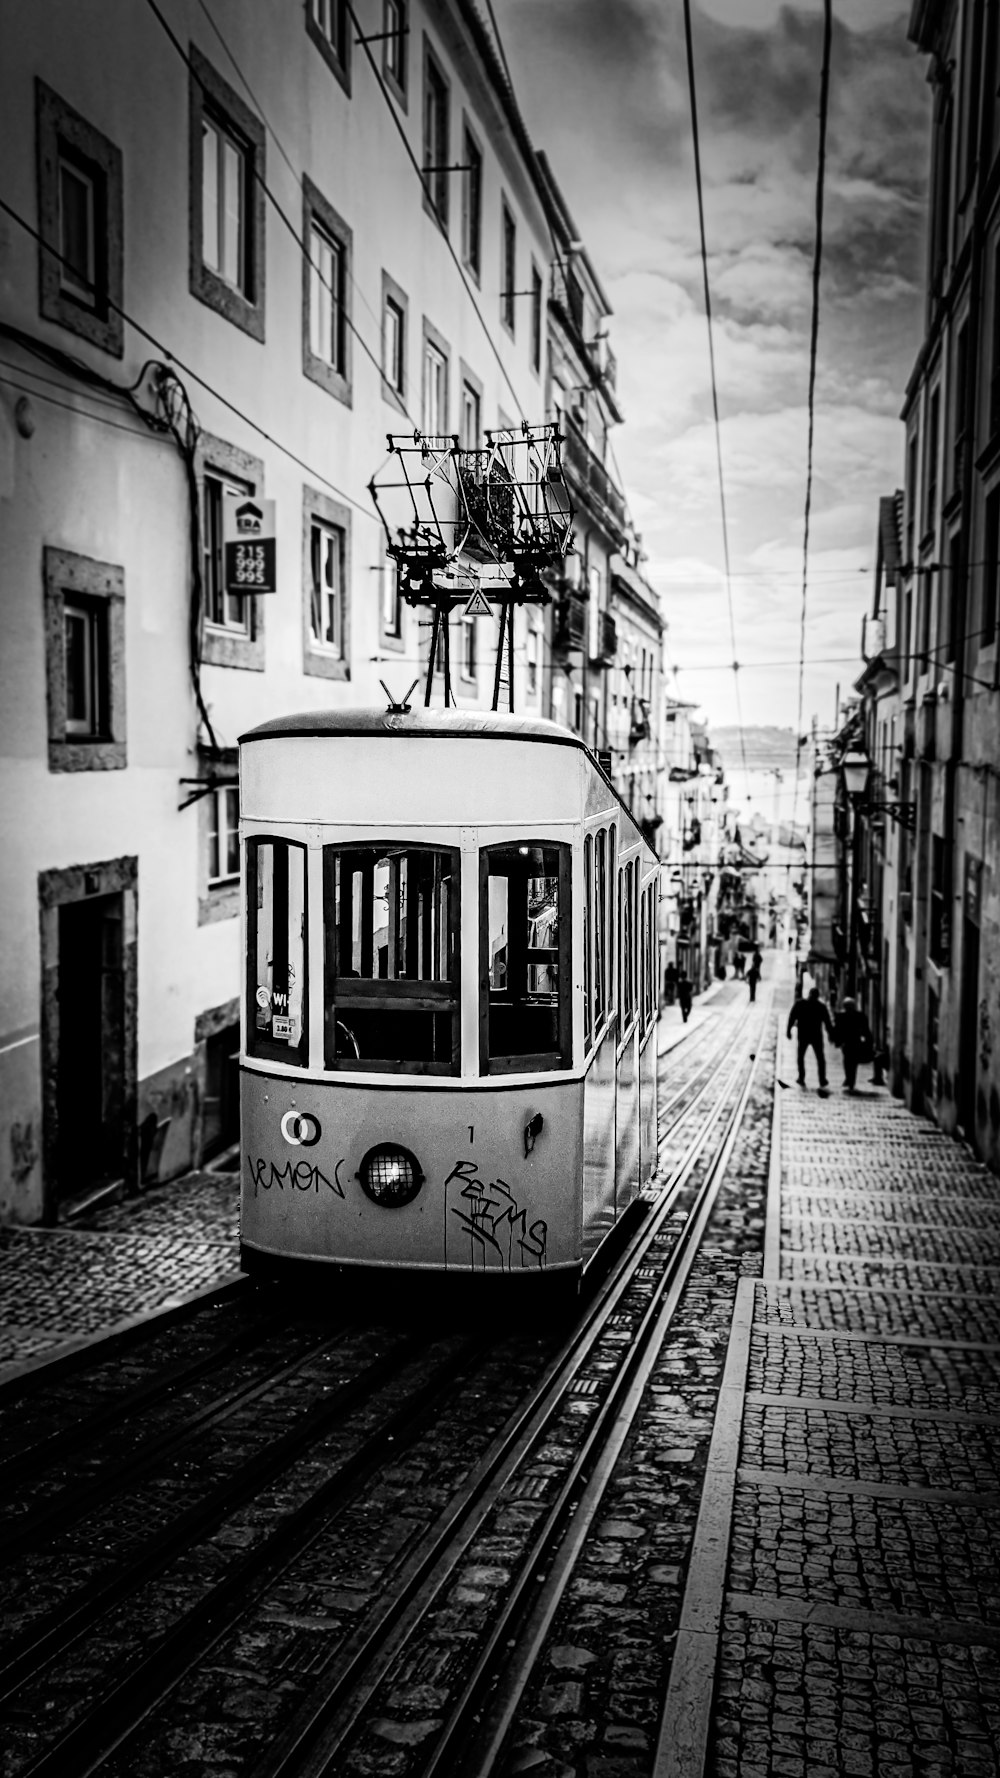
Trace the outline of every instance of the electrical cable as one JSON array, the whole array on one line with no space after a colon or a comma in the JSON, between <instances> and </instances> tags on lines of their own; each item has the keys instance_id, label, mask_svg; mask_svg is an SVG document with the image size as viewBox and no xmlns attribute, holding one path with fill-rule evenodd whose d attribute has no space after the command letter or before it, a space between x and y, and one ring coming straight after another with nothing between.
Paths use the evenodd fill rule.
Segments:
<instances>
[{"instance_id":1,"label":"electrical cable","mask_svg":"<svg viewBox=\"0 0 1000 1778\"><path fill-rule=\"evenodd\" d=\"M741 750L744 746L742 709L736 641L723 465L708 263L695 77L691 0L684 0L683 6L689 95L706 321L708 334L709 359L726 586L730 633L733 655L732 665Z\"/></svg>"},{"instance_id":2,"label":"electrical cable","mask_svg":"<svg viewBox=\"0 0 1000 1778\"><path fill-rule=\"evenodd\" d=\"M815 202L815 232L812 274L812 302L807 406L808 422L800 624L800 664L797 709L796 795L792 820L794 827L797 816L798 771L801 751L805 656L805 641L809 567L808 563L813 475L816 373L817 369L821 266L822 262L824 194L832 32L832 0L823 0L823 33L819 111L819 131Z\"/></svg>"}]
</instances>

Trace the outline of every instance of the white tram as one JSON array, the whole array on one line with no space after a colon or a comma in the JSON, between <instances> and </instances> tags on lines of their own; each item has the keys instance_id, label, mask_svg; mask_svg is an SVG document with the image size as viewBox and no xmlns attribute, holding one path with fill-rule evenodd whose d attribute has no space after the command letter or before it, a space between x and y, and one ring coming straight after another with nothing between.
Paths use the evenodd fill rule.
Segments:
<instances>
[{"instance_id":1,"label":"white tram","mask_svg":"<svg viewBox=\"0 0 1000 1778\"><path fill-rule=\"evenodd\" d=\"M268 722L240 738L246 965L241 1066L242 1191L241 1242L245 1269L269 1269L289 1261L514 1274L584 1268L654 1170L656 1143L656 858L590 751L575 736L549 721L450 709L387 714L361 710L297 715Z\"/></svg>"}]
</instances>

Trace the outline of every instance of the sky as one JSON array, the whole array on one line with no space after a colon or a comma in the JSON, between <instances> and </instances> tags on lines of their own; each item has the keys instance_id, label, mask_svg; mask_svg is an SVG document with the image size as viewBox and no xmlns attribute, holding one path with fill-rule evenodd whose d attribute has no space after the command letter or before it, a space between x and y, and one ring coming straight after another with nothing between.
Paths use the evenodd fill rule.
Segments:
<instances>
[{"instance_id":1,"label":"sky","mask_svg":"<svg viewBox=\"0 0 1000 1778\"><path fill-rule=\"evenodd\" d=\"M548 157L614 311L609 327L625 423L613 433L614 452L666 621L670 685L719 723L834 726L837 702L860 672L860 620L872 597L878 500L903 479L902 401L922 335L930 99L925 62L905 40L910 0L834 0L804 673L800 706L799 671L809 352L822 36L822 0L693 0L694 58L731 576L734 652L727 599L681 0L495 0L494 10L529 133Z\"/></svg>"}]
</instances>

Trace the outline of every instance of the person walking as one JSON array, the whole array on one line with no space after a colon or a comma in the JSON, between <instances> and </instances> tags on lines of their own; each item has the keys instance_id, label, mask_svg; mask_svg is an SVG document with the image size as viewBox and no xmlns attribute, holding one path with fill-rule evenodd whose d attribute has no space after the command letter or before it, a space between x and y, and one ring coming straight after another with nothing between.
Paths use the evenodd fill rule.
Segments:
<instances>
[{"instance_id":1,"label":"person walking","mask_svg":"<svg viewBox=\"0 0 1000 1778\"><path fill-rule=\"evenodd\" d=\"M751 965L745 976L749 990L749 999L751 1003L755 1002L757 986L761 977L761 966L759 960L759 953L755 953Z\"/></svg>"},{"instance_id":2,"label":"person walking","mask_svg":"<svg viewBox=\"0 0 1000 1778\"><path fill-rule=\"evenodd\" d=\"M814 1052L818 1071L820 1091L826 1089L827 1083L823 1035L824 1027L833 1042L834 1034L828 1008L821 999L818 987L813 986L807 996L798 998L790 1011L786 1034L791 1037L793 1030L797 1030L798 1085L805 1086L805 1063L806 1051L811 1048Z\"/></svg>"},{"instance_id":3,"label":"person walking","mask_svg":"<svg viewBox=\"0 0 1000 1778\"><path fill-rule=\"evenodd\" d=\"M693 990L692 983L685 970L681 968L678 973L676 984L676 994L682 1017L683 1023L687 1022L691 1011Z\"/></svg>"},{"instance_id":4,"label":"person walking","mask_svg":"<svg viewBox=\"0 0 1000 1778\"><path fill-rule=\"evenodd\" d=\"M844 1074L844 1092L854 1093L858 1063L872 1056L872 1035L867 1017L854 998L848 995L844 1000L835 1022L834 1039L841 1049Z\"/></svg>"},{"instance_id":5,"label":"person walking","mask_svg":"<svg viewBox=\"0 0 1000 1778\"><path fill-rule=\"evenodd\" d=\"M674 961L669 961L665 968L663 985L665 1005L670 1006L674 1004L678 974L677 967Z\"/></svg>"}]
</instances>

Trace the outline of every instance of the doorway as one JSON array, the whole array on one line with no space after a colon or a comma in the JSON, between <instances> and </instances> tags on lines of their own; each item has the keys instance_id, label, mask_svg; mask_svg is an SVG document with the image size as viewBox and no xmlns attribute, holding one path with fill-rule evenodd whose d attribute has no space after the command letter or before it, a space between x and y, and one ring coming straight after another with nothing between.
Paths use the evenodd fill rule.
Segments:
<instances>
[{"instance_id":1,"label":"doorway","mask_svg":"<svg viewBox=\"0 0 1000 1778\"><path fill-rule=\"evenodd\" d=\"M39 874L41 930L45 1218L53 1222L104 1186L135 1183L136 1151L136 859L124 858L101 864Z\"/></svg>"},{"instance_id":2,"label":"doorway","mask_svg":"<svg viewBox=\"0 0 1000 1778\"><path fill-rule=\"evenodd\" d=\"M204 1163L234 1145L239 1140L239 1067L240 1027L237 1021L208 1036L205 1042L205 1083L203 1100L201 1158Z\"/></svg>"},{"instance_id":3,"label":"doorway","mask_svg":"<svg viewBox=\"0 0 1000 1778\"><path fill-rule=\"evenodd\" d=\"M963 935L961 981L959 1066L956 1097L959 1120L966 1138L973 1147L978 1147L976 1136L976 1106L978 1055L978 1039L979 927L967 917L963 921Z\"/></svg>"}]
</instances>

